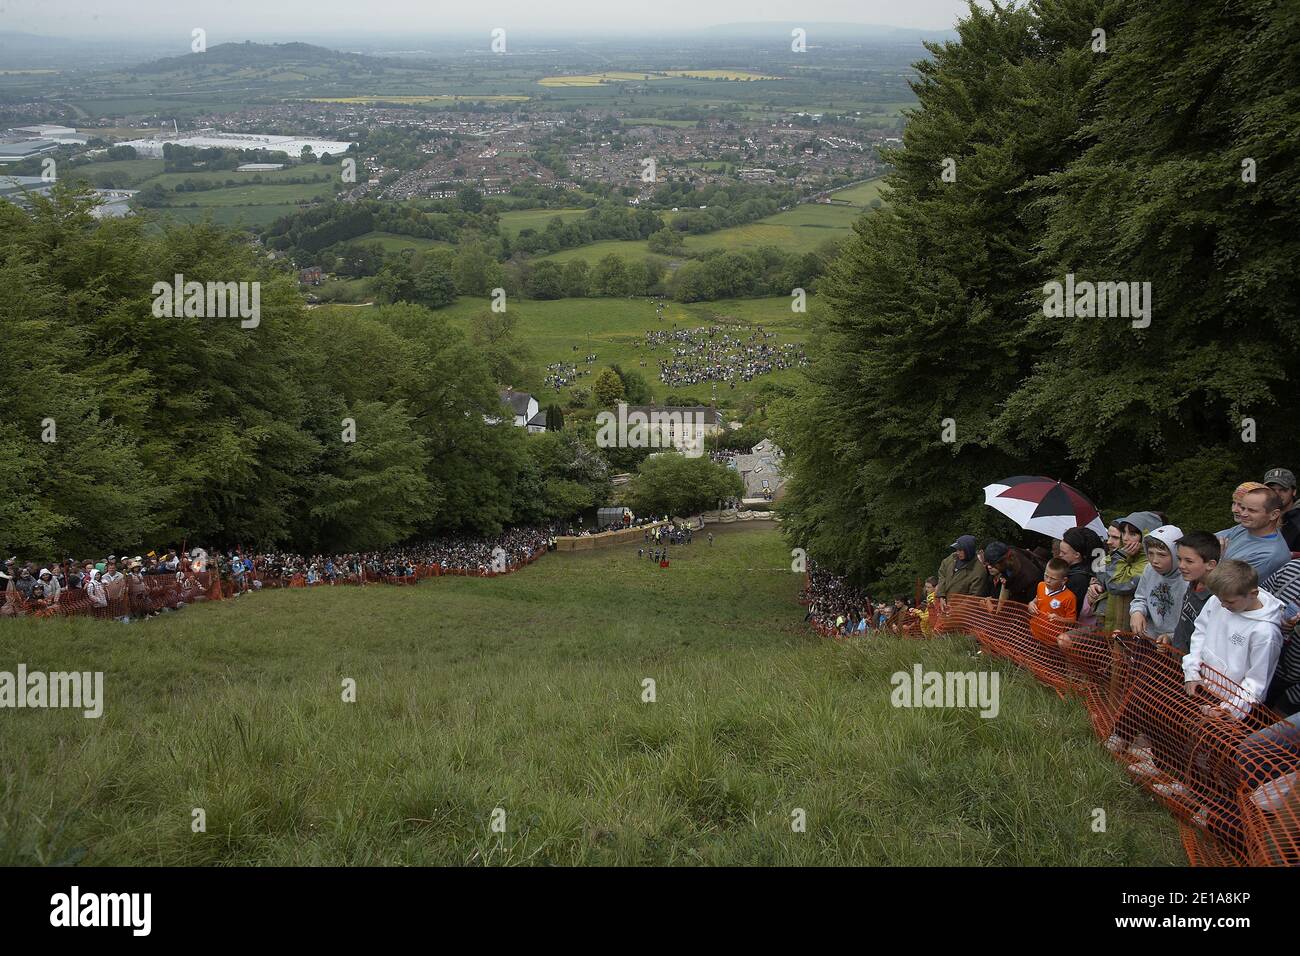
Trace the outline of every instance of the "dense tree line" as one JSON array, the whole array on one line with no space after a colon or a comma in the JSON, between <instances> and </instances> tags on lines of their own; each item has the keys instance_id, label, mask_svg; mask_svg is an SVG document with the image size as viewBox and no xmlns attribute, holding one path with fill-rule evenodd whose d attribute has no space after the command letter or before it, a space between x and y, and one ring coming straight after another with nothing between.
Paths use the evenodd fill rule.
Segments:
<instances>
[{"instance_id":1,"label":"dense tree line","mask_svg":"<svg viewBox=\"0 0 1300 956\"><path fill-rule=\"evenodd\" d=\"M1016 7L971 8L954 42L931 46L913 85L921 102L891 160L888 208L863 220L819 289L825 302L811 370L796 399L782 406L777 437L792 469L785 528L822 561L865 581L908 579L931 570L956 532L991 530L980 486L1011 474L1039 473L1065 479L1091 495L1107 515L1157 507L1187 529L1229 526L1228 495L1236 483L1277 465L1296 467L1298 436L1287 377L1300 359L1296 260L1300 259L1300 66L1300 7L1264 0L1184 6L1151 0L1038 0ZM1150 321L1124 316L1047 317L1046 286L1069 275L1081 282L1151 282Z\"/></svg>"},{"instance_id":2,"label":"dense tree line","mask_svg":"<svg viewBox=\"0 0 1300 956\"><path fill-rule=\"evenodd\" d=\"M484 351L437 314L407 303L337 317L306 311L292 279L234 233L209 225L168 226L157 233L136 217L95 220L86 192L59 185L49 199L33 198L30 212L0 203L0 360L0 546L10 553L79 554L153 546L163 542L334 549L379 547L416 535L462 530L492 533L504 525L566 516L595 502L605 486L605 461L576 434L535 436L503 423L497 385ZM178 274L193 282L260 282L260 317L253 328L236 319L155 317L154 285ZM345 439L350 419L356 441Z\"/></svg>"},{"instance_id":3,"label":"dense tree line","mask_svg":"<svg viewBox=\"0 0 1300 956\"><path fill-rule=\"evenodd\" d=\"M495 214L486 212L481 216L455 211L448 213L429 213L411 205L373 201L355 203L333 203L307 209L279 219L261 232L267 248L288 252L304 264L314 260L315 255L328 247L354 239L373 230L427 239L455 242L465 230L489 233L495 231Z\"/></svg>"}]
</instances>

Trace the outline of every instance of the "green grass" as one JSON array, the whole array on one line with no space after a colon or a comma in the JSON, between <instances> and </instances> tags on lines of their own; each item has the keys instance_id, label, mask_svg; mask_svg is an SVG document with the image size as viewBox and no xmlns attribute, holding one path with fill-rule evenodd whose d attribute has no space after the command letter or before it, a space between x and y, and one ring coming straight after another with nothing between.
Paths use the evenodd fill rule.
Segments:
<instances>
[{"instance_id":1,"label":"green grass","mask_svg":"<svg viewBox=\"0 0 1300 956\"><path fill-rule=\"evenodd\" d=\"M85 163L68 168L65 178L84 178L92 181L97 174L105 173L124 174L130 182L130 188L134 188L157 177L164 170L164 159L135 159Z\"/></svg>"},{"instance_id":2,"label":"green grass","mask_svg":"<svg viewBox=\"0 0 1300 956\"><path fill-rule=\"evenodd\" d=\"M209 205L194 207L171 206L142 210L143 215L156 215L159 219L186 222L201 222L207 220L219 225L246 226L259 226L268 225L281 217L300 212L304 207L291 203L278 204L237 205L225 206Z\"/></svg>"},{"instance_id":3,"label":"green grass","mask_svg":"<svg viewBox=\"0 0 1300 956\"><path fill-rule=\"evenodd\" d=\"M191 192L174 193L169 200L174 204L185 204L196 203L200 206L218 207L278 205L307 202L318 199L327 199L333 196L332 184L327 182L291 184L253 184Z\"/></svg>"},{"instance_id":4,"label":"green grass","mask_svg":"<svg viewBox=\"0 0 1300 956\"><path fill-rule=\"evenodd\" d=\"M879 198L884 202L881 191L885 184L884 178L880 177L870 181L833 192L832 197L835 201L845 202L861 207L866 207L874 199Z\"/></svg>"},{"instance_id":5,"label":"green grass","mask_svg":"<svg viewBox=\"0 0 1300 956\"><path fill-rule=\"evenodd\" d=\"M199 183L215 183L224 187L225 183L232 180L242 188L258 188L260 184L271 185L285 180L306 179L326 173L332 181L339 181L340 173L338 166L322 166L318 164L302 164L278 170L258 172L254 171L222 170L174 173L164 173L154 176L149 182L158 184L169 191L187 180ZM261 184L253 182L254 177L260 177ZM180 196L197 195L181 192Z\"/></svg>"},{"instance_id":6,"label":"green grass","mask_svg":"<svg viewBox=\"0 0 1300 956\"><path fill-rule=\"evenodd\" d=\"M648 352L643 343L646 331L702 327L716 324L734 326L737 334L747 336L752 325L762 324L767 331L779 333L778 343L806 340L809 314L792 313L787 296L685 304L668 301L663 321L657 319L653 299L584 298L544 301L512 300L508 308L518 321L515 337L530 349L539 386L546 365L557 362L577 362L579 369L590 368L593 372L579 381L588 389L601 368L617 363L626 371L638 371L646 380L657 401L671 392L688 393L708 402L712 392L710 383L672 388L659 382L657 360L670 354L666 348ZM734 408L747 396L755 393L763 383L793 385L799 372L792 369L765 375L731 389L726 383L718 383L717 395L720 406ZM463 298L439 312L466 328L470 316L489 307L486 299ZM570 388L557 393L552 389L537 392L541 403L570 397ZM588 353L588 344L598 358L591 367L581 361Z\"/></svg>"},{"instance_id":7,"label":"green grass","mask_svg":"<svg viewBox=\"0 0 1300 956\"><path fill-rule=\"evenodd\" d=\"M378 231L373 231L351 239L347 243L375 243L381 246L385 252L394 252L407 249L424 250L435 248L451 248L451 244L444 241Z\"/></svg>"},{"instance_id":8,"label":"green grass","mask_svg":"<svg viewBox=\"0 0 1300 956\"><path fill-rule=\"evenodd\" d=\"M0 864L173 865L507 865L511 864L1176 865L1183 862L1172 818L1131 783L1099 747L1078 702L1064 701L1007 662L969 656L973 643L961 637L922 642L876 637L839 643L811 637L803 626L787 547L772 529L732 528L674 552L670 570L637 560L634 546L576 555L553 555L507 579L444 578L409 588L287 590L202 606L131 626L93 621L0 621L0 660L42 670L104 671L104 715L93 721L67 710L7 710L0 742ZM916 663L933 670L997 670L1001 676L1000 717L982 720L974 711L892 708L890 675ZM1107 809L1106 833L1091 830L1093 807ZM344 677L357 682L356 703L340 700ZM193 808L206 812L206 833L191 832ZM656 703L642 702L643 679L655 680ZM796 808L806 812L806 833L790 826ZM506 811L503 834L489 827L496 809Z\"/></svg>"},{"instance_id":9,"label":"green grass","mask_svg":"<svg viewBox=\"0 0 1300 956\"><path fill-rule=\"evenodd\" d=\"M554 217L563 220L582 217L588 210L579 208L566 208L564 209L533 209L508 211L501 214L499 218L501 231L513 238L526 228L530 228L542 233Z\"/></svg>"},{"instance_id":10,"label":"green grass","mask_svg":"<svg viewBox=\"0 0 1300 956\"><path fill-rule=\"evenodd\" d=\"M810 203L803 204L752 223L685 238L685 247L688 253L697 254L713 249L734 250L774 246L786 252L799 254L815 251L826 239L843 240L850 235L853 223L865 212L861 207L847 204ZM646 241L605 240L540 257L562 263L581 258L593 264L606 255L613 253L629 259L643 257L651 254Z\"/></svg>"}]
</instances>

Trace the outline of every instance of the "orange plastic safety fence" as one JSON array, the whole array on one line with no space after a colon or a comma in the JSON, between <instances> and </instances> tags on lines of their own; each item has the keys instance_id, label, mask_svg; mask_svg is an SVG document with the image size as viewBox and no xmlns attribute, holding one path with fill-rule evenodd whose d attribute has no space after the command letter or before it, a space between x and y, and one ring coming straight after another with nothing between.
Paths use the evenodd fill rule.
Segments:
<instances>
[{"instance_id":1,"label":"orange plastic safety fence","mask_svg":"<svg viewBox=\"0 0 1300 956\"><path fill-rule=\"evenodd\" d=\"M946 612L935 606L928 619L930 632L973 634L985 652L1014 661L1063 696L1076 694L1085 705L1095 731L1115 757L1127 766L1130 776L1149 791L1179 819L1184 846L1193 865L1300 865L1300 730L1261 704L1252 702L1240 686L1208 668L1189 694L1178 655L1148 639L1124 632L1109 633L1030 615L1026 606L966 596L949 597Z\"/></svg>"},{"instance_id":2,"label":"orange plastic safety fence","mask_svg":"<svg viewBox=\"0 0 1300 956\"><path fill-rule=\"evenodd\" d=\"M84 616L107 620L146 616L165 608L174 610L196 602L221 598L220 582L211 572L185 573L144 576L136 582L126 576L105 585L95 594L80 588L62 588L56 600L27 600L16 590L7 591L0 595L0 616L30 616L40 618Z\"/></svg>"},{"instance_id":3,"label":"orange plastic safety fence","mask_svg":"<svg viewBox=\"0 0 1300 956\"><path fill-rule=\"evenodd\" d=\"M0 616L28 616L40 618L83 616L108 620L145 617L164 608L174 610L197 602L227 598L259 588L304 588L308 586L304 575L274 576L257 571L244 575L241 581L222 579L216 572L190 572L144 576L136 582L127 576L104 586L97 601L84 589L63 588L56 601L27 601L17 589L0 592ZM537 560L546 553L546 546L542 546L521 559L510 563L501 572L434 565L418 565L412 575L389 575L366 572L338 577L334 583L357 585L380 583L403 585L415 584L428 578L448 575L490 577L513 572Z\"/></svg>"}]
</instances>

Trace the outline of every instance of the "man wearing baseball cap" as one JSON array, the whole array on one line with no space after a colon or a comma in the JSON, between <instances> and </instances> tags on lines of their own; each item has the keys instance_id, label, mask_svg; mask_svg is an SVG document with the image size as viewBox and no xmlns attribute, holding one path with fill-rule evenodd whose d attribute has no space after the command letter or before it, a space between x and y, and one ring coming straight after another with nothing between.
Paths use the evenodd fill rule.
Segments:
<instances>
[{"instance_id":1,"label":"man wearing baseball cap","mask_svg":"<svg viewBox=\"0 0 1300 956\"><path fill-rule=\"evenodd\" d=\"M1038 584L1044 572L1043 564L1032 553L1017 547L1009 547L1003 542L994 540L986 544L983 553L983 560L989 569L996 587L1000 587L998 609L1008 599L1025 605L1036 597Z\"/></svg>"},{"instance_id":2,"label":"man wearing baseball cap","mask_svg":"<svg viewBox=\"0 0 1300 956\"><path fill-rule=\"evenodd\" d=\"M1283 468L1273 468L1264 475L1263 483L1274 490L1283 501L1283 513L1279 529L1291 551L1300 551L1300 509L1297 505L1297 482L1293 472Z\"/></svg>"}]
</instances>

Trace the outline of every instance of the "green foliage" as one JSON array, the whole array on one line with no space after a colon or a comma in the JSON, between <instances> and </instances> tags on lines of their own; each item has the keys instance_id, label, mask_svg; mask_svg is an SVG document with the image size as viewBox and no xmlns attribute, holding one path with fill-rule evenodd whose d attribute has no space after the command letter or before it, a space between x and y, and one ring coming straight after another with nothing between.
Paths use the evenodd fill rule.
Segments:
<instances>
[{"instance_id":1,"label":"green foliage","mask_svg":"<svg viewBox=\"0 0 1300 956\"><path fill-rule=\"evenodd\" d=\"M594 402L598 408L611 409L625 398L624 381L614 369L606 367L597 374L592 386Z\"/></svg>"},{"instance_id":2,"label":"green foliage","mask_svg":"<svg viewBox=\"0 0 1300 956\"><path fill-rule=\"evenodd\" d=\"M1107 514L1137 506L1162 510L1183 527L1226 525L1226 495L1237 482L1289 461L1299 437L1286 398L1285 375L1300 359L1295 262L1300 255L1300 158L1284 132L1300 122L1300 86L1276 64L1289 62L1298 18L1294 8L1261 1L1202 11L1194 20L1162 3L1043 0L1027 6L970 10L956 43L932 45L914 86L921 102L892 161L886 208L862 221L820 289L827 308L815 318L814 365L797 395L776 414L776 438L787 453L786 531L825 561L863 580L902 583L929 571L955 533L1006 530L981 502L980 486L1007 475L1031 472L1066 479L1092 496ZM1151 326L1137 329L1127 317L1050 319L1041 314L1045 282L1081 281L1152 282ZM1242 159L1258 162L1258 183L1242 182ZM1256 419L1258 441L1241 441L1242 418ZM1107 31L1107 53L1091 52L1092 30ZM948 159L955 161L955 181L940 179ZM944 420L954 424L956 441L943 442Z\"/></svg>"},{"instance_id":3,"label":"green foliage","mask_svg":"<svg viewBox=\"0 0 1300 956\"><path fill-rule=\"evenodd\" d=\"M576 482L569 470L531 472L522 430L488 422L501 417L493 360L517 355L505 318L482 322L469 338L420 305L403 303L364 310L305 310L292 273L276 268L235 235L209 225L173 226L157 232L135 217L95 220L87 192L59 185L49 199L34 198L30 212L0 203L0 337L9 344L0 354L0 477L7 491L0 503L0 549L54 558L184 541L251 547L285 544L305 549L375 548L415 535L462 529L489 533L526 516L519 491L525 478ZM155 317L153 283L171 283L177 273L187 281L260 282L260 322L244 329L238 319ZM397 258L385 272L397 298L411 281L408 261ZM425 263L413 286L446 291L448 275ZM573 490L557 485L554 502L578 500ZM355 427L355 443L344 437L349 418Z\"/></svg>"},{"instance_id":4,"label":"green foliage","mask_svg":"<svg viewBox=\"0 0 1300 956\"><path fill-rule=\"evenodd\" d=\"M685 516L716 507L721 500L740 497L743 493L743 481L735 470L716 464L707 457L689 457L673 452L650 455L642 462L636 475L625 490L625 499L634 512L642 514Z\"/></svg>"}]
</instances>

